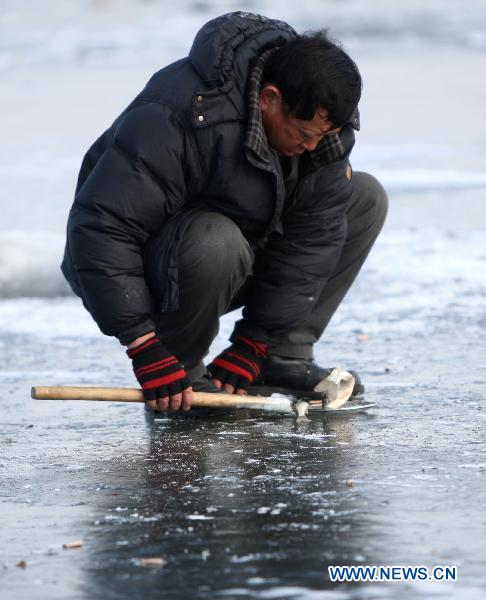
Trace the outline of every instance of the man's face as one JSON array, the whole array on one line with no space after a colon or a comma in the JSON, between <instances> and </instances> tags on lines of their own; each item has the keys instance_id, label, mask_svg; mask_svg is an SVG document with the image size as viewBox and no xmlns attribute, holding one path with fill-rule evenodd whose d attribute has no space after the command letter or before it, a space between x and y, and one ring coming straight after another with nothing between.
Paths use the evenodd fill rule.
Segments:
<instances>
[{"instance_id":1,"label":"man's face","mask_svg":"<svg viewBox=\"0 0 486 600\"><path fill-rule=\"evenodd\" d=\"M290 156L302 153L307 150L312 152L325 135L338 132L340 128L334 128L328 117L326 109L318 109L312 120L302 120L288 114L285 110L280 91L275 85L265 85L260 92L260 103L263 124L269 145L281 156Z\"/></svg>"}]
</instances>

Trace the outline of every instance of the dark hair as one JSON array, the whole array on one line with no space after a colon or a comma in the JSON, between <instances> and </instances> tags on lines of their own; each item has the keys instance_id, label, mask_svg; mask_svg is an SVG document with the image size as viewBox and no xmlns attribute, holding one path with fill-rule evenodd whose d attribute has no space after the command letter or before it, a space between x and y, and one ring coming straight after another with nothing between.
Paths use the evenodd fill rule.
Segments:
<instances>
[{"instance_id":1,"label":"dark hair","mask_svg":"<svg viewBox=\"0 0 486 600\"><path fill-rule=\"evenodd\" d=\"M348 121L357 105L361 96L362 80L357 66L347 54L335 42L330 40L326 30L304 33L281 47L272 54L265 65L263 73L263 84L275 84L281 90L286 110L295 117L305 120L312 120L318 108L325 108L328 112L330 122L336 127L342 126Z\"/></svg>"}]
</instances>

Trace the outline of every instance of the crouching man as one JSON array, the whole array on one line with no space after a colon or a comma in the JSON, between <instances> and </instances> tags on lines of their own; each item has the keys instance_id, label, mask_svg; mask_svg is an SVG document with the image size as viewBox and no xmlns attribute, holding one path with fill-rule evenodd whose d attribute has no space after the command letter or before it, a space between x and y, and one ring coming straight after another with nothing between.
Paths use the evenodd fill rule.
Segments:
<instances>
[{"instance_id":1,"label":"crouching man","mask_svg":"<svg viewBox=\"0 0 486 600\"><path fill-rule=\"evenodd\" d=\"M196 36L188 56L158 71L140 93L88 151L83 161L68 224L63 273L105 335L116 336L126 349L150 410L189 410L194 390L243 394L250 390L311 391L329 372L313 361L313 349L358 273L383 225L388 202L382 186L369 174L352 172L349 157L359 125L360 73L351 58L322 32L299 35L286 23L247 13L230 13L206 23ZM206 367L203 361L217 332L221 315L242 305L244 317L236 323L228 348Z\"/></svg>"}]
</instances>

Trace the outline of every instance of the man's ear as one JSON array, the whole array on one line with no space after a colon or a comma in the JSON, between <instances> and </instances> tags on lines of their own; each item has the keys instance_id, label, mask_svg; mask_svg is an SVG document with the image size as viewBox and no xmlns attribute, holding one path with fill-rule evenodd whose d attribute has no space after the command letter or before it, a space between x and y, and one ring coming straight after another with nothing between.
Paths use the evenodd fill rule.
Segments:
<instances>
[{"instance_id":1,"label":"man's ear","mask_svg":"<svg viewBox=\"0 0 486 600\"><path fill-rule=\"evenodd\" d=\"M265 84L262 88L260 92L260 106L262 113L272 109L281 104L282 100L282 95L278 87L274 85L270 84Z\"/></svg>"}]
</instances>

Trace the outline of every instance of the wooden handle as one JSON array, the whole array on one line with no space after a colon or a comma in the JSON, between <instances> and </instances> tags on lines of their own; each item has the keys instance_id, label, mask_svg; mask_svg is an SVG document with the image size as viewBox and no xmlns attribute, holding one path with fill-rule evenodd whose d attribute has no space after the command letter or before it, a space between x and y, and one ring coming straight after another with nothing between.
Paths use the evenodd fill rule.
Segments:
<instances>
[{"instance_id":1,"label":"wooden handle","mask_svg":"<svg viewBox=\"0 0 486 600\"><path fill-rule=\"evenodd\" d=\"M32 388L31 395L33 399L46 400L81 400L104 401L131 402L144 402L142 389L128 388L90 387L52 386L37 386Z\"/></svg>"},{"instance_id":2,"label":"wooden handle","mask_svg":"<svg viewBox=\"0 0 486 600\"><path fill-rule=\"evenodd\" d=\"M41 400L76 400L130 402L144 402L142 389L128 388L88 387L54 386L34 386L31 391L31 398ZM226 394L199 392L193 392L193 399L192 406L197 407L224 408L238 408L255 409L275 412L294 413L293 402L286 398L278 399L255 396L242 396Z\"/></svg>"}]
</instances>

